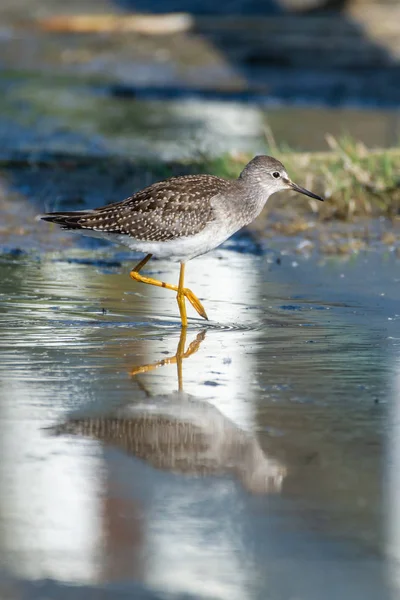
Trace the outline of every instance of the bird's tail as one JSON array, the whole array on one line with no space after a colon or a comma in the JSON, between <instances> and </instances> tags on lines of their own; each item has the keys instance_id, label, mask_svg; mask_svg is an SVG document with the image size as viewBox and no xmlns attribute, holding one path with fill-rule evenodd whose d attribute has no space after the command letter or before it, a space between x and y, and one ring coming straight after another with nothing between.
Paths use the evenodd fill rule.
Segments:
<instances>
[{"instance_id":1,"label":"bird's tail","mask_svg":"<svg viewBox=\"0 0 400 600\"><path fill-rule=\"evenodd\" d=\"M42 214L37 216L35 220L41 220L54 223L58 225L63 229L70 230L74 230L81 229L85 228L85 218L90 216L94 212L89 210L87 211L55 212Z\"/></svg>"}]
</instances>

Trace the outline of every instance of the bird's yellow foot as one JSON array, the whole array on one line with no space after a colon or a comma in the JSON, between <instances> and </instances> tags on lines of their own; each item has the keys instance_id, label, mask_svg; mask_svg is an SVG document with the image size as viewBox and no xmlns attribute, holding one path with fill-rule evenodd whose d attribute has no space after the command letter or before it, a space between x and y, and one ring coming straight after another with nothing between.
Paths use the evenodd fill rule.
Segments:
<instances>
[{"instance_id":1,"label":"bird's yellow foot","mask_svg":"<svg viewBox=\"0 0 400 600\"><path fill-rule=\"evenodd\" d=\"M202 304L195 294L189 289L184 287L183 292L184 295L190 303L200 316L206 320L208 320L208 317L206 312Z\"/></svg>"},{"instance_id":2,"label":"bird's yellow foot","mask_svg":"<svg viewBox=\"0 0 400 600\"><path fill-rule=\"evenodd\" d=\"M137 264L135 268L131 270L130 277L136 281L168 289L177 292L177 298L181 319L182 327L187 327L188 322L186 313L185 298L190 302L193 307L202 318L208 320L207 314L202 304L195 294L189 289L184 287L184 278L185 264L181 263L179 282L178 286L171 284L149 277L141 275L139 272L145 265L152 256L150 253L141 262Z\"/></svg>"},{"instance_id":3,"label":"bird's yellow foot","mask_svg":"<svg viewBox=\"0 0 400 600\"><path fill-rule=\"evenodd\" d=\"M131 278L137 281L159 287L162 287L179 293L179 288L178 286L163 282L149 277L143 276L136 271L137 270L132 270L130 273ZM193 307L202 318L208 320L207 314L202 304L195 294L188 288L183 288L181 292L186 299L190 302ZM177 302L180 304L180 301Z\"/></svg>"}]
</instances>

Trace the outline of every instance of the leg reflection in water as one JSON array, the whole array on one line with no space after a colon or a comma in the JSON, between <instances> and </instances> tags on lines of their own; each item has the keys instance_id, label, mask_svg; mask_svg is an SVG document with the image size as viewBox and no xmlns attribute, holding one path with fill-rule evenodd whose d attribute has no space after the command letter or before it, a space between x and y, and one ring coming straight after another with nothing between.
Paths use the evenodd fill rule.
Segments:
<instances>
[{"instance_id":1,"label":"leg reflection in water","mask_svg":"<svg viewBox=\"0 0 400 600\"><path fill-rule=\"evenodd\" d=\"M52 430L57 434L75 434L96 439L107 445L113 445L159 469L194 476L234 476L249 492L258 494L279 493L286 474L286 468L277 460L266 455L255 436L242 430L211 403L183 392L182 361L198 351L205 336L205 331L198 334L185 351L186 332L183 328L175 356L157 362L136 367L130 372L146 396L142 401L123 406L108 414L70 419ZM152 396L135 376L148 372L168 364L177 364L178 391Z\"/></svg>"},{"instance_id":2,"label":"leg reflection in water","mask_svg":"<svg viewBox=\"0 0 400 600\"><path fill-rule=\"evenodd\" d=\"M176 354L172 357L155 362L155 363L143 365L136 367L131 370L131 375L134 376L151 371L165 365L177 364L178 386L179 391L183 391L183 385L182 364L183 360L189 357L198 351L202 342L205 338L206 330L204 330L197 335L194 341L191 342L185 353L185 348L187 331L184 327L181 332Z\"/></svg>"}]
</instances>

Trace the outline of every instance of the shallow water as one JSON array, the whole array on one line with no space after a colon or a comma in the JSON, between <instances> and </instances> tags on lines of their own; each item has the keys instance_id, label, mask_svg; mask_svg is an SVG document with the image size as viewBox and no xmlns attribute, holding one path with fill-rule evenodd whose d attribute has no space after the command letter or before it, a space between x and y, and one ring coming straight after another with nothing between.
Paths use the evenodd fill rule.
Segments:
<instances>
[{"instance_id":1,"label":"shallow water","mask_svg":"<svg viewBox=\"0 0 400 600\"><path fill-rule=\"evenodd\" d=\"M0 470L0 559L3 585L9 597L62 598L101 597L186 598L299 598L397 598L399 574L395 558L400 559L400 498L398 433L399 347L398 281L395 257L369 253L347 262L331 261L325 264L287 255L277 265L274 255L260 256L221 250L190 263L187 282L204 301L211 322L193 318L185 340L180 337L175 299L170 292L133 283L128 276L130 263L105 268L105 263L54 260L53 255L1 257ZM168 281L176 279L176 266L153 261L148 270ZM175 353L181 340L188 356L181 358L183 392L179 393Z\"/></svg>"}]
</instances>

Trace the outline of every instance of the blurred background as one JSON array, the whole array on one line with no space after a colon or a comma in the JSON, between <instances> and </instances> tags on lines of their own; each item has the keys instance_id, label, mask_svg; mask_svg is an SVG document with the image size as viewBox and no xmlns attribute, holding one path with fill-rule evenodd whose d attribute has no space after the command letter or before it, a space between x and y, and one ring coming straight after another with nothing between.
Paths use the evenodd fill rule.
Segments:
<instances>
[{"instance_id":1,"label":"blurred background","mask_svg":"<svg viewBox=\"0 0 400 600\"><path fill-rule=\"evenodd\" d=\"M63 2L56 0L3 0L0 7L1 92L0 97L0 138L2 151L56 151L98 154L119 153L135 158L171 160L196 156L200 153L255 152L266 148L265 128L267 123L278 145L296 150L326 150L325 132L338 136L348 134L369 146L387 147L397 144L399 135L400 67L400 5L397 1L347 0L244 0L213 2L209 0L90 0Z\"/></svg>"}]
</instances>

